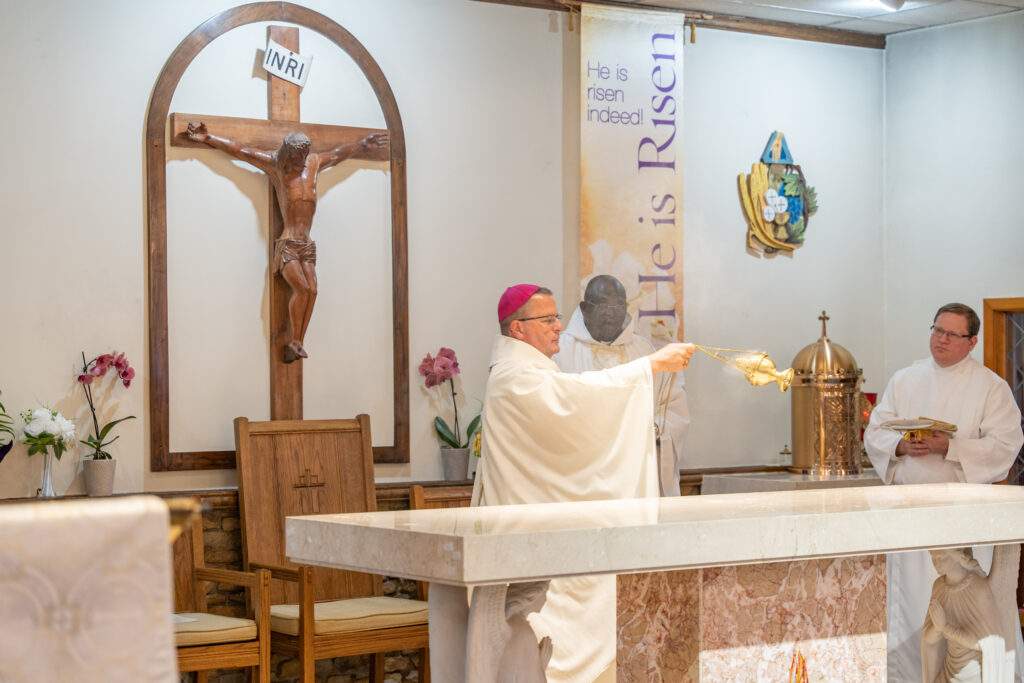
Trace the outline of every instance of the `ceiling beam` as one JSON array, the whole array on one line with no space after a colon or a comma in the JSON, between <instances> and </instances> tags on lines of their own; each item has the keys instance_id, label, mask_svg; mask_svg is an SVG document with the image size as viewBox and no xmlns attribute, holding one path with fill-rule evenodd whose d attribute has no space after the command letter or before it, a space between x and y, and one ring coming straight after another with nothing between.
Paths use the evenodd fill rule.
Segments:
<instances>
[{"instance_id":1,"label":"ceiling beam","mask_svg":"<svg viewBox=\"0 0 1024 683\"><path fill-rule=\"evenodd\" d=\"M703 11L647 4L641 5L613 0L590 0L592 4L622 7L641 10L649 9L685 12L687 25L776 37L876 49L885 49L886 36L831 28L721 14L711 14ZM570 6L579 7L578 0L560 0L477 0L477 1L553 11L569 11Z\"/></svg>"}]
</instances>

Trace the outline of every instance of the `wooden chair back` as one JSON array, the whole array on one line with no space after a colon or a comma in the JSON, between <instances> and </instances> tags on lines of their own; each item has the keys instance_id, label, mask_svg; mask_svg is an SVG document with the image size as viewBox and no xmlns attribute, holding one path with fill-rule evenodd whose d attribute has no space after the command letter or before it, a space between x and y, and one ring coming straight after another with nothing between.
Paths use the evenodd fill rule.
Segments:
<instances>
[{"instance_id":1,"label":"wooden chair back","mask_svg":"<svg viewBox=\"0 0 1024 683\"><path fill-rule=\"evenodd\" d=\"M205 560L204 551L202 515L197 515L172 544L174 593L174 612L205 612L207 608L205 587L193 580L193 569L197 566L204 566Z\"/></svg>"},{"instance_id":2,"label":"wooden chair back","mask_svg":"<svg viewBox=\"0 0 1024 683\"><path fill-rule=\"evenodd\" d=\"M376 505L369 416L361 414L354 419L330 420L283 420L256 422L240 417L235 420L236 453L239 478L239 501L243 535L243 553L246 570L253 562L296 569L285 557L284 521L287 516L375 511ZM317 567L313 574L313 588L316 601L383 595L383 578L374 575ZM299 602L297 584L274 580L271 597L273 604Z\"/></svg>"},{"instance_id":3,"label":"wooden chair back","mask_svg":"<svg viewBox=\"0 0 1024 683\"><path fill-rule=\"evenodd\" d=\"M421 509L432 509L447 508L470 507L472 492L472 486L455 486L433 487L427 488L417 484L410 487L410 508L414 510Z\"/></svg>"}]
</instances>

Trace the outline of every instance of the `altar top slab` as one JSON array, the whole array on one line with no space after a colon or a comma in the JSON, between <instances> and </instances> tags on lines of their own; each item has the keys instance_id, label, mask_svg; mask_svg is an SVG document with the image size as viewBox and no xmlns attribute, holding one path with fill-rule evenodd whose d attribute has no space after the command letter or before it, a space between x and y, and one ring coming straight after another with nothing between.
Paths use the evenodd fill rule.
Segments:
<instances>
[{"instance_id":1,"label":"altar top slab","mask_svg":"<svg viewBox=\"0 0 1024 683\"><path fill-rule=\"evenodd\" d=\"M289 517L286 521L286 552L293 561L459 585L517 582L576 575L629 573L867 554L895 551L1024 541L1024 487L965 484L918 485L770 492L606 501Z\"/></svg>"},{"instance_id":2,"label":"altar top slab","mask_svg":"<svg viewBox=\"0 0 1024 683\"><path fill-rule=\"evenodd\" d=\"M858 474L836 475L824 477L816 474L802 474L786 472L760 473L708 474L702 477L701 491L703 495L716 494L795 490L810 489L839 488L873 486L882 486L882 481L872 468Z\"/></svg>"}]
</instances>

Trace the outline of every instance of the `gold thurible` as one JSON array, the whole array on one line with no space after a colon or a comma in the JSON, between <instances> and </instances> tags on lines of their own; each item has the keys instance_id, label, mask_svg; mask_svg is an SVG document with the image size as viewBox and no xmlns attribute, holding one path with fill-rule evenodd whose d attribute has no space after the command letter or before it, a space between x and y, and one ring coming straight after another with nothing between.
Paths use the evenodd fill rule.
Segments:
<instances>
[{"instance_id":1,"label":"gold thurible","mask_svg":"<svg viewBox=\"0 0 1024 683\"><path fill-rule=\"evenodd\" d=\"M774 362L766 352L753 350L733 349L695 344L696 348L711 357L742 372L750 384L754 386L761 386L772 383L777 383L780 392L784 392L789 388L794 376L794 371L791 367L783 371L778 370Z\"/></svg>"}]
</instances>

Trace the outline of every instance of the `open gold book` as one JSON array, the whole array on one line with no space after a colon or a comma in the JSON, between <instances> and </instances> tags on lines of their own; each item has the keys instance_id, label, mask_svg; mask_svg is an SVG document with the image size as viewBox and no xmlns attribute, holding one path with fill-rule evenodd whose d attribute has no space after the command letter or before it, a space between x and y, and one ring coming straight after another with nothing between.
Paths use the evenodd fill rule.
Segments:
<instances>
[{"instance_id":1,"label":"open gold book","mask_svg":"<svg viewBox=\"0 0 1024 683\"><path fill-rule=\"evenodd\" d=\"M935 432L943 432L950 434L957 432L957 425L927 417L919 417L915 419L899 419L886 421L880 426L901 432L903 440L919 440L930 436Z\"/></svg>"}]
</instances>

